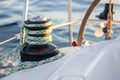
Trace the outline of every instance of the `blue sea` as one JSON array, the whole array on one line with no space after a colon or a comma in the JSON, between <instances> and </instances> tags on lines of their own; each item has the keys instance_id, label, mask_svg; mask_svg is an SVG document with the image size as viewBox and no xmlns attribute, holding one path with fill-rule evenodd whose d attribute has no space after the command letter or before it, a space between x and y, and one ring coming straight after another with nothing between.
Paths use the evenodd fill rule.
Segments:
<instances>
[{"instance_id":1,"label":"blue sea","mask_svg":"<svg viewBox=\"0 0 120 80\"><path fill-rule=\"evenodd\" d=\"M16 34L20 33L22 25L21 24L23 17L24 5L24 1L26 0L0 0L0 42L1 42L5 40L15 36ZM68 22L68 1L66 0L30 0L29 6L28 17L43 16L44 16L51 19L52 21L52 25L56 25ZM94 0L72 0L72 21L77 20L82 20L86 12L90 5L93 1ZM63 47L69 46L69 39L68 26L60 28L59 29L53 30L52 34L53 38L53 42L58 48ZM90 23L86 25L87 27L85 34L85 38L89 38L96 41L104 40L104 36L100 38L95 37L94 35L94 31L100 28L99 24ZM7 51L12 49L19 45L20 41L16 39L2 45L0 45L0 53L6 53ZM104 4L99 4L95 9L92 14L91 13L90 19L94 19L99 20L94 16L97 15L104 10ZM115 12L114 16L114 20L120 20L120 16L119 15L120 11L120 6L116 4L115 6L114 4L114 12ZM120 28L118 24L114 24L113 27L114 34L112 35L112 39L116 38L120 33ZM80 28L80 24L76 24L74 25L73 26L73 31L74 41L78 40L77 39L79 28Z\"/></svg>"}]
</instances>

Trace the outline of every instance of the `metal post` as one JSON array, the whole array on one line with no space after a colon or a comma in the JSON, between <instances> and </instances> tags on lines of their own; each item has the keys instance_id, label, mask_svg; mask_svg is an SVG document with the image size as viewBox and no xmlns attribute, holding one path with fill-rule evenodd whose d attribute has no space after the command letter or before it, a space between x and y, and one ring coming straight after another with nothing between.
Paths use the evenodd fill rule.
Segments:
<instances>
[{"instance_id":1,"label":"metal post","mask_svg":"<svg viewBox=\"0 0 120 80\"><path fill-rule=\"evenodd\" d=\"M112 12L111 8L111 4L112 6L111 0L109 0L109 12L107 18L107 22L106 26L107 24L106 28L107 32L105 34L105 40L110 40L111 39L112 29L112 16L113 18L112 14L111 10Z\"/></svg>"},{"instance_id":2,"label":"metal post","mask_svg":"<svg viewBox=\"0 0 120 80\"><path fill-rule=\"evenodd\" d=\"M23 25L25 20L27 20L28 11L29 1L30 0L25 0L24 3L23 18L22 20L22 24L21 27L22 25L21 35L21 39L20 44L23 45L24 41L24 29Z\"/></svg>"},{"instance_id":3,"label":"metal post","mask_svg":"<svg viewBox=\"0 0 120 80\"><path fill-rule=\"evenodd\" d=\"M69 22L72 22L72 0L68 0L68 16ZM71 47L72 45L71 44L73 41L73 33L72 28L72 24L70 24L69 27L69 42Z\"/></svg>"},{"instance_id":4,"label":"metal post","mask_svg":"<svg viewBox=\"0 0 120 80\"><path fill-rule=\"evenodd\" d=\"M27 20L28 11L29 1L30 0L25 0L24 5L23 17L22 24L23 26L24 21Z\"/></svg>"}]
</instances>

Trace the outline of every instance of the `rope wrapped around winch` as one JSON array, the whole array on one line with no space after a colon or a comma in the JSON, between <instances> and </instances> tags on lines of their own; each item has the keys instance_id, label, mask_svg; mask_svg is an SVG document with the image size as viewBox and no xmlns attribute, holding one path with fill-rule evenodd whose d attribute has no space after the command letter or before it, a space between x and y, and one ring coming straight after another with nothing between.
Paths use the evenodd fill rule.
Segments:
<instances>
[{"instance_id":1,"label":"rope wrapped around winch","mask_svg":"<svg viewBox=\"0 0 120 80\"><path fill-rule=\"evenodd\" d=\"M5 54L0 56L0 64L4 64L5 63L9 60L13 64L12 67L9 67L0 69L0 74L4 75L2 74L8 75L17 71L30 68L43 64L53 61L57 59L58 59L64 55L61 53L60 52L52 43L52 37L50 33L52 32L51 25L51 20L49 19L39 17L35 17L33 18L31 19L33 20L28 20L24 22L24 28L25 32L24 32L25 34L21 36L24 38L24 45L19 46Z\"/></svg>"},{"instance_id":2,"label":"rope wrapped around winch","mask_svg":"<svg viewBox=\"0 0 120 80\"><path fill-rule=\"evenodd\" d=\"M25 33L26 31L25 36L25 42L29 44L39 45L48 44L52 42L52 38L51 33L52 32L51 25L51 19L50 21L49 19L44 21L38 22L34 22L27 20L29 21L25 21L24 25L25 29Z\"/></svg>"},{"instance_id":3,"label":"rope wrapped around winch","mask_svg":"<svg viewBox=\"0 0 120 80\"><path fill-rule=\"evenodd\" d=\"M0 57L0 63L3 64L8 60L12 58L13 56L15 60L11 62L14 62L12 63L13 65L13 66L9 68L10 67L6 68L0 69L0 74L3 75L8 75L15 72L25 69L27 69L38 66L39 65L40 65L51 62L52 61L56 60L63 56L63 54L61 53L57 54L57 55L47 59L40 61L33 61L21 62L20 60L19 49L20 51L20 46L16 47L16 48L1 56Z\"/></svg>"}]
</instances>

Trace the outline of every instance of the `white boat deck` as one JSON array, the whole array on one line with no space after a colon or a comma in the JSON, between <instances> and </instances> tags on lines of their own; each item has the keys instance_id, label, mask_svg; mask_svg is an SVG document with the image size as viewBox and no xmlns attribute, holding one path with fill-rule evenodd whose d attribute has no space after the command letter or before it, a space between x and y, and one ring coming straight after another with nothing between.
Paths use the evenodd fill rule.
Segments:
<instances>
[{"instance_id":1,"label":"white boat deck","mask_svg":"<svg viewBox=\"0 0 120 80\"><path fill-rule=\"evenodd\" d=\"M75 48L71 47L61 49L62 52L66 54L65 56L60 59L56 60L56 61L41 65L34 68L30 69L23 70L12 74L4 78L0 79L1 80L120 80L120 57L119 51L120 53L120 37L114 40L106 41L95 43L89 46L82 48Z\"/></svg>"}]
</instances>

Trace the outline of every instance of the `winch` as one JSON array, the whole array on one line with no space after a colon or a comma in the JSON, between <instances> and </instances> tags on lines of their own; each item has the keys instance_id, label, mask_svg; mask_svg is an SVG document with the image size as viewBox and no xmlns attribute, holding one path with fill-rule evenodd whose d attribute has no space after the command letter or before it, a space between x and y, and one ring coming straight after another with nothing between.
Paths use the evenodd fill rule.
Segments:
<instances>
[{"instance_id":1,"label":"winch","mask_svg":"<svg viewBox=\"0 0 120 80\"><path fill-rule=\"evenodd\" d=\"M24 28L25 32L24 37L24 44L21 50L20 51L21 61L40 61L54 56L58 54L59 52L59 51L55 45L53 44L52 43L52 38L51 34L52 30L51 28L52 24L51 20L46 18L42 16L36 16L38 17L34 17L29 19L25 21L24 22Z\"/></svg>"}]
</instances>

